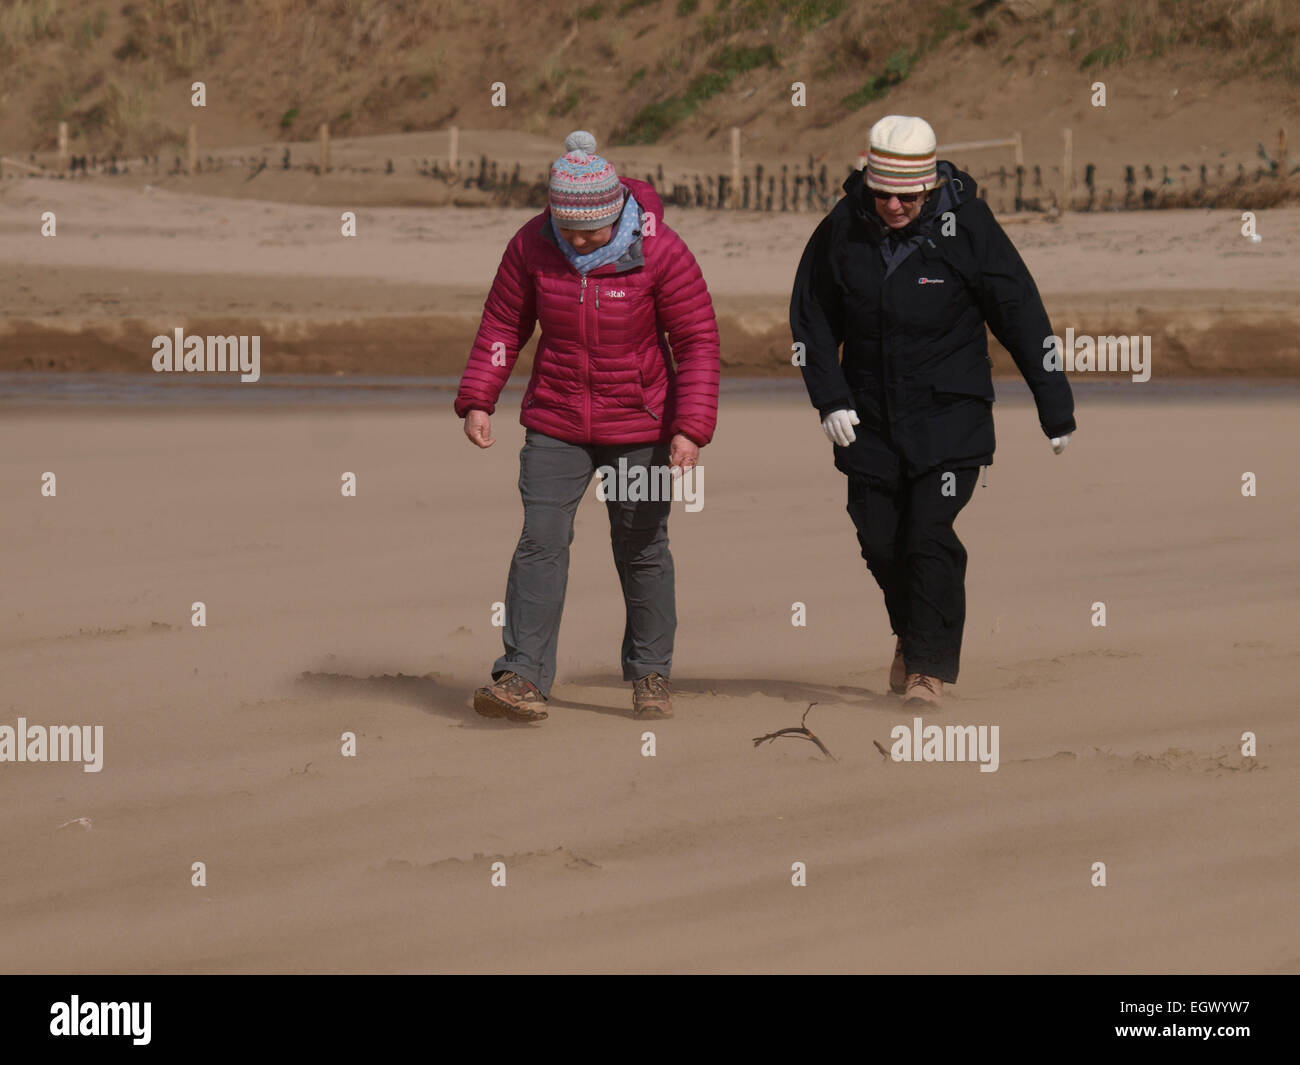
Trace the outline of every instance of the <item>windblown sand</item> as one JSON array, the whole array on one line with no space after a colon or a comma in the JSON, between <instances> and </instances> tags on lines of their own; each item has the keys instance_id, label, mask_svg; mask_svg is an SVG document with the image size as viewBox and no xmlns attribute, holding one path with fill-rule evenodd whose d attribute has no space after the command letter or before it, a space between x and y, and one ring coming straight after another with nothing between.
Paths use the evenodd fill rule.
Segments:
<instances>
[{"instance_id":1,"label":"windblown sand","mask_svg":"<svg viewBox=\"0 0 1300 1065\"><path fill-rule=\"evenodd\" d=\"M706 505L698 514L675 509L670 527L679 580L675 720L634 722L616 662L623 615L602 506L590 495L580 508L551 718L535 728L483 720L468 707L501 643L490 619L519 529L517 396L495 418L496 447L475 452L446 407L381 411L8 409L0 422L2 723L103 724L105 766L97 775L70 764L0 764L0 970L30 972L603 971L1300 972L1295 925L1299 638L1297 418L1292 392L1279 398L1081 404L1076 441L1055 458L1023 401L998 404L998 460L957 525L971 555L963 671L936 723L1000 726L1000 766L890 763L874 747L912 717L887 690L892 643L880 595L859 558L838 475L809 408L788 398L724 397L717 441L704 452ZM755 748L751 738L796 724L810 701L809 723L838 761L796 737ZM358 474L357 498L339 495L342 472ZM40 497L42 472L57 473L57 497ZM1258 475L1258 497L1241 496L1244 471ZM791 886L792 863L807 863L807 887ZM207 627L191 627L191 603L206 604ZM807 604L807 628L791 626L793 602ZM505 862L507 886L490 886L492 862ZM357 757L340 756L345 731L357 734ZM1245 731L1259 738L1256 758L1240 753ZM1094 862L1106 863L1107 886L1092 887ZM206 863L207 887L190 885L197 861ZM656 734L657 755L642 757L644 731ZM1091 625L1095 602L1106 603L1107 626Z\"/></svg>"}]
</instances>

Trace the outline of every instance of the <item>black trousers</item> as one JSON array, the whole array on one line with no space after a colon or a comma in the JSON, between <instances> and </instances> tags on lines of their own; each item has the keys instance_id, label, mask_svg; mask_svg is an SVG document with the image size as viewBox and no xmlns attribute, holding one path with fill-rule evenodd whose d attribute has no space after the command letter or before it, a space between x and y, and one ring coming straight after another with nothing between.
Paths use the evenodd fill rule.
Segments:
<instances>
[{"instance_id":1,"label":"black trousers","mask_svg":"<svg viewBox=\"0 0 1300 1065\"><path fill-rule=\"evenodd\" d=\"M965 580L967 553L953 529L954 520L973 494L979 471L975 467L964 467L946 471L936 469L888 490L868 479L849 475L847 510L856 527L862 555L884 595L892 629L902 640L907 672L926 674L952 684L957 680L965 613Z\"/></svg>"}]
</instances>

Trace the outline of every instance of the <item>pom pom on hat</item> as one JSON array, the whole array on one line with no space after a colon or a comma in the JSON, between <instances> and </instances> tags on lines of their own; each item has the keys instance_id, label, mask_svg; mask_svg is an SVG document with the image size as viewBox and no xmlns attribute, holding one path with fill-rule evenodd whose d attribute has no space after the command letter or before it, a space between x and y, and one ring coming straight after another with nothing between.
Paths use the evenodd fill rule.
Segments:
<instances>
[{"instance_id":1,"label":"pom pom on hat","mask_svg":"<svg viewBox=\"0 0 1300 1065\"><path fill-rule=\"evenodd\" d=\"M565 138L564 145L565 153L583 152L590 155L596 155L597 143L595 137L586 130L578 130L571 133Z\"/></svg>"}]
</instances>

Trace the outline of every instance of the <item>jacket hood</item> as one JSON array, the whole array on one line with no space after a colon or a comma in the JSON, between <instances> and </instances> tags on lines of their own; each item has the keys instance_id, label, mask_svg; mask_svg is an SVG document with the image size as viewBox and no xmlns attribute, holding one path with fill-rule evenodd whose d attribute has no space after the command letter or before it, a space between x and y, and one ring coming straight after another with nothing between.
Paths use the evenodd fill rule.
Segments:
<instances>
[{"instance_id":1,"label":"jacket hood","mask_svg":"<svg viewBox=\"0 0 1300 1065\"><path fill-rule=\"evenodd\" d=\"M654 214L658 221L662 222L664 213L662 200L652 185L647 182L636 179L624 177L620 179L621 183L627 187L637 201L643 211Z\"/></svg>"}]
</instances>

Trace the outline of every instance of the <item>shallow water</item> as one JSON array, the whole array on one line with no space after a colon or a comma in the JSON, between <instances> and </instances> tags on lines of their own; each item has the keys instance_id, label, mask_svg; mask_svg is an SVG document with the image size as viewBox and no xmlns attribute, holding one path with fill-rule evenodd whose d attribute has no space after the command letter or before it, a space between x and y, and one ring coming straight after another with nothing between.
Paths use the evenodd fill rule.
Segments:
<instances>
[{"instance_id":1,"label":"shallow water","mask_svg":"<svg viewBox=\"0 0 1300 1065\"><path fill-rule=\"evenodd\" d=\"M449 406L459 379L454 377L380 377L296 375L263 375L260 381L246 384L194 375L99 373L55 373L29 371L0 373L0 405L10 408L41 405L318 406ZM1136 383L1115 375L1110 378L1071 376L1071 385L1078 403L1201 400L1218 397L1237 399L1300 399L1300 378L1184 378ZM808 402L801 382L798 378L723 378L721 394ZM1028 401L1028 388L1019 378L994 378L998 401ZM507 403L521 393L527 378L520 376L505 387Z\"/></svg>"}]
</instances>

